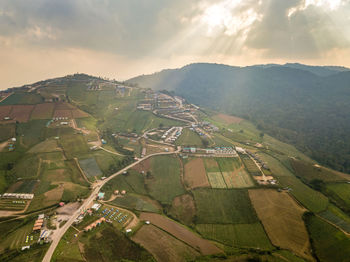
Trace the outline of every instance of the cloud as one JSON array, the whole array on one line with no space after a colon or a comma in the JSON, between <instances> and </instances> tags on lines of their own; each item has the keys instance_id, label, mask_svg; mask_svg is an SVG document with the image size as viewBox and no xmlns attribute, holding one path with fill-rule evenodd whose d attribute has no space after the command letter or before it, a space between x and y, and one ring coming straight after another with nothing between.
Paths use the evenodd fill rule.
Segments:
<instances>
[{"instance_id":1,"label":"cloud","mask_svg":"<svg viewBox=\"0 0 350 262\"><path fill-rule=\"evenodd\" d=\"M123 77L128 76L134 65L141 71L135 70L135 74L142 73L141 63L146 63L146 69L159 69L199 61L246 65L264 62L291 61L350 65L350 57L342 57L342 54L349 54L350 22L350 0L191 0L126 0L0 0L0 55L3 59L0 65L4 68L8 63L17 76L22 74L15 68L25 69L30 63L34 75L42 77L39 73L42 67L39 61L45 61L46 67L55 70L54 60L57 65L64 66L59 58L46 61L45 51L55 57L55 53L67 58L73 65L56 71L65 72L67 68L81 72L88 69L83 62L75 61L71 57L79 59L79 54L87 57L89 66L95 58L97 66L91 66L98 75L102 72L99 68L113 67L116 73L106 70L106 75ZM27 61L21 61L19 54L31 53L23 58Z\"/></svg>"}]
</instances>

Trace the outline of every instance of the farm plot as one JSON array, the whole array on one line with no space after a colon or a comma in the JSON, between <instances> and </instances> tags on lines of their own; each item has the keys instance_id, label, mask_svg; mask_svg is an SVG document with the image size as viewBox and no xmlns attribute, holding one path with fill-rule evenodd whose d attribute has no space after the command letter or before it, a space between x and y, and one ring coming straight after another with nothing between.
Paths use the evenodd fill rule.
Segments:
<instances>
[{"instance_id":1,"label":"farm plot","mask_svg":"<svg viewBox=\"0 0 350 262\"><path fill-rule=\"evenodd\" d=\"M203 143L200 136L196 133L195 132L190 130L187 128L185 128L180 136L176 141L175 143L176 145L187 146L193 146L202 147L203 145Z\"/></svg>"},{"instance_id":2,"label":"farm plot","mask_svg":"<svg viewBox=\"0 0 350 262\"><path fill-rule=\"evenodd\" d=\"M16 127L15 123L11 124L0 124L0 141L3 141L16 136L15 130L16 132ZM2 150L0 145L0 147L0 153Z\"/></svg>"},{"instance_id":3,"label":"farm plot","mask_svg":"<svg viewBox=\"0 0 350 262\"><path fill-rule=\"evenodd\" d=\"M306 216L306 222L310 236L312 240L312 245L318 258L322 262L330 262L349 261L350 253L350 241L349 237L328 223L317 217L312 215Z\"/></svg>"},{"instance_id":4,"label":"farm plot","mask_svg":"<svg viewBox=\"0 0 350 262\"><path fill-rule=\"evenodd\" d=\"M37 104L34 109L31 115L31 119L51 119L52 117L55 105L52 103L44 103L42 104Z\"/></svg>"},{"instance_id":5,"label":"farm plot","mask_svg":"<svg viewBox=\"0 0 350 262\"><path fill-rule=\"evenodd\" d=\"M343 202L344 202L346 206L350 207L350 184L346 183L330 183L332 184L327 184L327 190L328 190Z\"/></svg>"},{"instance_id":6,"label":"farm plot","mask_svg":"<svg viewBox=\"0 0 350 262\"><path fill-rule=\"evenodd\" d=\"M177 157L161 156L156 156L151 159L151 176L146 178L146 183L148 190L149 194L155 199L159 201L163 204L168 204L170 205L175 197L184 194L185 190L181 182L180 175L180 161Z\"/></svg>"},{"instance_id":7,"label":"farm plot","mask_svg":"<svg viewBox=\"0 0 350 262\"><path fill-rule=\"evenodd\" d=\"M207 174L210 184L212 188L227 188L226 184L222 175L221 172L208 172Z\"/></svg>"},{"instance_id":8,"label":"farm plot","mask_svg":"<svg viewBox=\"0 0 350 262\"><path fill-rule=\"evenodd\" d=\"M139 244L147 250L155 257L157 261L179 262L183 262L196 259L194 258L200 255L199 252L173 237L169 234L158 228L152 225L145 225L133 236L131 238L133 241Z\"/></svg>"},{"instance_id":9,"label":"farm plot","mask_svg":"<svg viewBox=\"0 0 350 262\"><path fill-rule=\"evenodd\" d=\"M257 190L249 190L249 195L256 211L269 237L273 244L282 248L289 249L300 256L309 259L311 258L311 251L308 234L302 218L303 214L306 210L298 205L287 193L280 193L275 190L269 189L259 189Z\"/></svg>"},{"instance_id":10,"label":"farm plot","mask_svg":"<svg viewBox=\"0 0 350 262\"><path fill-rule=\"evenodd\" d=\"M246 188L253 187L254 185L254 183L249 175L242 167L241 170L236 170L233 172L222 172L222 175L228 188Z\"/></svg>"},{"instance_id":11,"label":"farm plot","mask_svg":"<svg viewBox=\"0 0 350 262\"><path fill-rule=\"evenodd\" d=\"M321 217L325 219L333 224L337 226L346 232L350 234L350 222L348 221L347 221L333 212L329 210L327 210L317 214Z\"/></svg>"},{"instance_id":12,"label":"farm plot","mask_svg":"<svg viewBox=\"0 0 350 262\"><path fill-rule=\"evenodd\" d=\"M200 158L194 158L189 160L189 162L185 164L184 169L184 179L186 184L192 189L200 187L209 187L210 185L208 179L206 175L206 172L203 160Z\"/></svg>"},{"instance_id":13,"label":"farm plot","mask_svg":"<svg viewBox=\"0 0 350 262\"><path fill-rule=\"evenodd\" d=\"M90 151L89 150L88 146L83 136L79 134L74 134L76 135L64 135L60 137L59 143L63 148L64 151L67 158L67 159L71 159L75 157L81 157L82 154L86 154Z\"/></svg>"},{"instance_id":14,"label":"farm plot","mask_svg":"<svg viewBox=\"0 0 350 262\"><path fill-rule=\"evenodd\" d=\"M256 176L260 176L262 175L261 172L257 166L254 162L249 156L244 154L240 154L240 156L247 170L251 175Z\"/></svg>"},{"instance_id":15,"label":"farm plot","mask_svg":"<svg viewBox=\"0 0 350 262\"><path fill-rule=\"evenodd\" d=\"M142 220L148 220L154 225L158 227L172 235L178 239L184 242L201 253L201 254L206 255L216 254L222 252L216 246L208 241L203 239L180 224L177 223L162 215L151 213L141 213L140 218Z\"/></svg>"},{"instance_id":16,"label":"farm plot","mask_svg":"<svg viewBox=\"0 0 350 262\"><path fill-rule=\"evenodd\" d=\"M240 190L204 189L195 189L193 193L197 209L197 223L202 224L248 224L258 222L255 211L251 205L247 190Z\"/></svg>"},{"instance_id":17,"label":"farm plot","mask_svg":"<svg viewBox=\"0 0 350 262\"><path fill-rule=\"evenodd\" d=\"M22 180L20 181L19 181L14 184L8 189L7 193L31 193L33 192L38 181L39 180Z\"/></svg>"},{"instance_id":18,"label":"farm plot","mask_svg":"<svg viewBox=\"0 0 350 262\"><path fill-rule=\"evenodd\" d=\"M193 222L194 216L195 218L196 210L195 205L193 197L189 194L185 194L177 197L174 199L169 213L171 216L175 218L182 223L186 225L191 225Z\"/></svg>"},{"instance_id":19,"label":"farm plot","mask_svg":"<svg viewBox=\"0 0 350 262\"><path fill-rule=\"evenodd\" d=\"M213 118L213 119L218 120L225 123L226 124L237 124L244 120L238 117L224 114L221 114L221 113L216 115Z\"/></svg>"},{"instance_id":20,"label":"farm plot","mask_svg":"<svg viewBox=\"0 0 350 262\"><path fill-rule=\"evenodd\" d=\"M279 179L280 184L284 187L290 187L291 189L291 194L307 208L311 211L316 213L319 212L326 210L327 207L329 202L327 197L326 197L321 193L312 189L304 184L300 180L293 176L283 176L279 177Z\"/></svg>"},{"instance_id":21,"label":"farm plot","mask_svg":"<svg viewBox=\"0 0 350 262\"><path fill-rule=\"evenodd\" d=\"M0 103L2 105L21 105L36 104L41 103L43 102L43 98L38 94L32 93L22 93L18 92L13 94L6 99Z\"/></svg>"},{"instance_id":22,"label":"farm plot","mask_svg":"<svg viewBox=\"0 0 350 262\"><path fill-rule=\"evenodd\" d=\"M237 157L233 158L217 158L215 159L217 162L222 173L223 172L231 172L235 170L240 169L242 166L242 164L239 158Z\"/></svg>"},{"instance_id":23,"label":"farm plot","mask_svg":"<svg viewBox=\"0 0 350 262\"><path fill-rule=\"evenodd\" d=\"M113 204L117 206L123 207L128 209L146 212L153 212L157 213L160 212L161 207L158 207L152 200L145 196L142 196L131 193L128 193L128 194L122 197L118 197L109 203Z\"/></svg>"},{"instance_id":24,"label":"farm plot","mask_svg":"<svg viewBox=\"0 0 350 262\"><path fill-rule=\"evenodd\" d=\"M12 106L10 105L6 106L0 106L0 120L2 120L6 117L10 116L10 113L12 109Z\"/></svg>"},{"instance_id":25,"label":"farm plot","mask_svg":"<svg viewBox=\"0 0 350 262\"><path fill-rule=\"evenodd\" d=\"M97 177L102 175L102 173L95 159L96 158L89 158L85 159L81 159L79 160L79 164L82 169L88 178L89 177Z\"/></svg>"},{"instance_id":26,"label":"farm plot","mask_svg":"<svg viewBox=\"0 0 350 262\"><path fill-rule=\"evenodd\" d=\"M3 210L19 211L24 209L26 206L28 202L27 200L19 199L9 199L1 198L0 201L0 209Z\"/></svg>"},{"instance_id":27,"label":"farm plot","mask_svg":"<svg viewBox=\"0 0 350 262\"><path fill-rule=\"evenodd\" d=\"M260 223L254 223L252 224L235 224L237 225L229 224L224 225L218 224L200 224L196 226L196 229L206 238L214 240L226 245L231 246L237 246L247 248L257 248L265 250L274 249L262 226Z\"/></svg>"},{"instance_id":28,"label":"farm plot","mask_svg":"<svg viewBox=\"0 0 350 262\"><path fill-rule=\"evenodd\" d=\"M34 105L14 105L12 108L10 115L11 118L19 122L28 122L30 118L32 112L34 108Z\"/></svg>"},{"instance_id":29,"label":"farm plot","mask_svg":"<svg viewBox=\"0 0 350 262\"><path fill-rule=\"evenodd\" d=\"M37 144L28 151L30 153L44 153L58 151L61 149L59 148L58 147L57 140L49 139L48 139L44 141L38 144Z\"/></svg>"},{"instance_id":30,"label":"farm plot","mask_svg":"<svg viewBox=\"0 0 350 262\"><path fill-rule=\"evenodd\" d=\"M207 172L220 172L220 169L218 164L214 158L204 158L205 168Z\"/></svg>"}]
</instances>

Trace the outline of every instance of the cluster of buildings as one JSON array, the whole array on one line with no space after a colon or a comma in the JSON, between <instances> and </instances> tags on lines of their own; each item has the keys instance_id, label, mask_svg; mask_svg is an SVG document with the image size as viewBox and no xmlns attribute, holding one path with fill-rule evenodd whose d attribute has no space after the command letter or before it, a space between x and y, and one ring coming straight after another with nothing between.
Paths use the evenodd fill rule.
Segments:
<instances>
[{"instance_id":1,"label":"cluster of buildings","mask_svg":"<svg viewBox=\"0 0 350 262\"><path fill-rule=\"evenodd\" d=\"M262 160L260 158L258 155L251 152L247 150L246 153L252 157L260 166L261 167L267 170L271 170L270 169L266 163Z\"/></svg>"},{"instance_id":2,"label":"cluster of buildings","mask_svg":"<svg viewBox=\"0 0 350 262\"><path fill-rule=\"evenodd\" d=\"M86 232L90 231L101 224L101 223L106 221L107 220L103 217L100 218L94 222L84 228L85 233Z\"/></svg>"},{"instance_id":3,"label":"cluster of buildings","mask_svg":"<svg viewBox=\"0 0 350 262\"><path fill-rule=\"evenodd\" d=\"M238 155L234 148L232 147L221 147L209 148L205 149L192 147L183 147L182 150L183 153L194 153L211 155L222 156L238 157Z\"/></svg>"},{"instance_id":4,"label":"cluster of buildings","mask_svg":"<svg viewBox=\"0 0 350 262\"><path fill-rule=\"evenodd\" d=\"M26 199L30 200L34 198L34 194L20 193L5 193L0 197L4 198L8 198L21 199Z\"/></svg>"},{"instance_id":5,"label":"cluster of buildings","mask_svg":"<svg viewBox=\"0 0 350 262\"><path fill-rule=\"evenodd\" d=\"M171 128L165 132L164 133L161 138L165 140L165 142L175 142L182 133L183 128L181 127L173 127Z\"/></svg>"},{"instance_id":6,"label":"cluster of buildings","mask_svg":"<svg viewBox=\"0 0 350 262\"><path fill-rule=\"evenodd\" d=\"M38 217L38 218L35 222L33 227L33 231L40 231L42 229L44 222L44 214L40 214Z\"/></svg>"},{"instance_id":7,"label":"cluster of buildings","mask_svg":"<svg viewBox=\"0 0 350 262\"><path fill-rule=\"evenodd\" d=\"M147 111L151 111L152 109L152 104L150 103L142 103L137 105L137 109Z\"/></svg>"}]
</instances>

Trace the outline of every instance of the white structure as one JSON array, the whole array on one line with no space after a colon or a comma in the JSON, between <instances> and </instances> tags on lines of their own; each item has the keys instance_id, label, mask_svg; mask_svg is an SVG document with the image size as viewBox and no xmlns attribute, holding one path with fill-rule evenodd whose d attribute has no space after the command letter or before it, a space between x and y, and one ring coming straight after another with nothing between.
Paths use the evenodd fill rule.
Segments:
<instances>
[{"instance_id":1,"label":"white structure","mask_svg":"<svg viewBox=\"0 0 350 262\"><path fill-rule=\"evenodd\" d=\"M101 204L96 203L90 208L93 209L96 211L98 211L100 209L101 205Z\"/></svg>"},{"instance_id":2,"label":"white structure","mask_svg":"<svg viewBox=\"0 0 350 262\"><path fill-rule=\"evenodd\" d=\"M30 194L18 193L4 193L2 197L5 198L12 198L27 199L32 199L34 198L34 194Z\"/></svg>"}]
</instances>

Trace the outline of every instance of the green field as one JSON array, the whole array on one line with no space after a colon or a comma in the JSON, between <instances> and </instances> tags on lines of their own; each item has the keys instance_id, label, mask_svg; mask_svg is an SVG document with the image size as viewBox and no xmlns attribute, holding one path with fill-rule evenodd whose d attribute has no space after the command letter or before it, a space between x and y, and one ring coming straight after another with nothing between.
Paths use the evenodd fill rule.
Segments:
<instances>
[{"instance_id":1,"label":"green field","mask_svg":"<svg viewBox=\"0 0 350 262\"><path fill-rule=\"evenodd\" d=\"M79 164L82 169L88 178L89 177L97 177L101 175L102 175L102 173L99 167L96 162L95 158L89 158L85 159L81 159L79 160Z\"/></svg>"},{"instance_id":2,"label":"green field","mask_svg":"<svg viewBox=\"0 0 350 262\"><path fill-rule=\"evenodd\" d=\"M330 262L349 261L350 255L350 239L343 233L331 225L319 218L310 214L306 219L306 223L312 242L311 242L317 256L320 262Z\"/></svg>"},{"instance_id":3,"label":"green field","mask_svg":"<svg viewBox=\"0 0 350 262\"><path fill-rule=\"evenodd\" d=\"M89 148L83 136L79 134L74 134L76 135L64 135L58 140L58 144L62 146L64 151L67 158L67 159L71 159L75 157L80 157L85 154L89 154Z\"/></svg>"},{"instance_id":4,"label":"green field","mask_svg":"<svg viewBox=\"0 0 350 262\"><path fill-rule=\"evenodd\" d=\"M21 123L17 124L17 128L16 130L18 139L21 144L26 147L30 147L42 141L46 138L46 126L47 120L32 120L26 123Z\"/></svg>"},{"instance_id":5,"label":"green field","mask_svg":"<svg viewBox=\"0 0 350 262\"><path fill-rule=\"evenodd\" d=\"M0 142L6 140L10 138L15 137L16 125L14 124L0 124Z\"/></svg>"},{"instance_id":6,"label":"green field","mask_svg":"<svg viewBox=\"0 0 350 262\"><path fill-rule=\"evenodd\" d=\"M122 197L118 197L111 202L109 202L109 203L132 210L147 212L150 212L159 213L160 211L158 207L152 203L152 200L144 196L137 195L132 193L128 193L128 194Z\"/></svg>"},{"instance_id":7,"label":"green field","mask_svg":"<svg viewBox=\"0 0 350 262\"><path fill-rule=\"evenodd\" d=\"M262 175L261 172L257 166L254 162L248 155L244 154L240 154L240 156L243 162L246 169L251 175L256 176L260 176Z\"/></svg>"},{"instance_id":8,"label":"green field","mask_svg":"<svg viewBox=\"0 0 350 262\"><path fill-rule=\"evenodd\" d=\"M322 194L319 192L312 189L300 181L300 180L293 176L283 176L278 178L279 181L281 186L285 187L289 187L292 189L291 194L303 205L311 211L314 212L320 212L326 210L327 207L329 202L327 197L326 197Z\"/></svg>"},{"instance_id":9,"label":"green field","mask_svg":"<svg viewBox=\"0 0 350 262\"><path fill-rule=\"evenodd\" d=\"M340 199L346 206L346 207L350 209L350 184L346 183L330 183L332 184L327 184L327 191L330 191L335 197Z\"/></svg>"},{"instance_id":10,"label":"green field","mask_svg":"<svg viewBox=\"0 0 350 262\"><path fill-rule=\"evenodd\" d=\"M238 157L236 158L216 158L216 160L220 168L221 172L230 172L240 168L243 165Z\"/></svg>"},{"instance_id":11,"label":"green field","mask_svg":"<svg viewBox=\"0 0 350 262\"><path fill-rule=\"evenodd\" d=\"M7 105L26 104L38 104L43 102L43 98L38 94L32 93L22 93L18 92L13 94L0 103L0 105Z\"/></svg>"},{"instance_id":12,"label":"green field","mask_svg":"<svg viewBox=\"0 0 350 262\"><path fill-rule=\"evenodd\" d=\"M38 172L40 165L40 159L38 155L34 154L25 154L16 164L14 170L16 177L21 178L35 178L38 176Z\"/></svg>"},{"instance_id":13,"label":"green field","mask_svg":"<svg viewBox=\"0 0 350 262\"><path fill-rule=\"evenodd\" d=\"M142 175L137 172L133 170L128 170L127 174L124 174L117 176L109 181L109 182L105 184L101 190L106 193L105 194L105 199L108 200L111 196L114 191L117 190L121 191L125 190L128 194L129 192L138 194L145 195L147 194L145 187L143 175Z\"/></svg>"},{"instance_id":14,"label":"green field","mask_svg":"<svg viewBox=\"0 0 350 262\"><path fill-rule=\"evenodd\" d=\"M226 245L231 246L242 247L249 248L247 247L257 248L265 250L274 249L264 230L260 223L254 223L252 224L235 224L237 225L229 224L224 225L220 224L200 224L196 226L196 229L206 238L214 240Z\"/></svg>"},{"instance_id":15,"label":"green field","mask_svg":"<svg viewBox=\"0 0 350 262\"><path fill-rule=\"evenodd\" d=\"M177 196L185 193L185 189L181 183L180 176L180 162L178 158L171 156L157 156L151 158L151 177L146 179L146 184L148 192L153 198L159 201L163 204L171 204L173 199Z\"/></svg>"},{"instance_id":16,"label":"green field","mask_svg":"<svg viewBox=\"0 0 350 262\"><path fill-rule=\"evenodd\" d=\"M295 174L308 182L313 181L311 180L317 179L321 180L325 182L331 182L344 181L345 173L344 176L339 176L337 172L332 171L325 168L317 167L310 163L292 159L291 162L295 172ZM350 179L350 175L349 174L348 179Z\"/></svg>"},{"instance_id":17,"label":"green field","mask_svg":"<svg viewBox=\"0 0 350 262\"><path fill-rule=\"evenodd\" d=\"M202 147L203 145L201 137L195 132L188 129L189 128L184 128L181 135L180 136L176 141L175 144L178 145L183 146L187 146Z\"/></svg>"},{"instance_id":18,"label":"green field","mask_svg":"<svg viewBox=\"0 0 350 262\"><path fill-rule=\"evenodd\" d=\"M197 223L202 224L248 224L258 222L256 214L251 204L247 190L233 190L211 189L195 189L193 193L197 209Z\"/></svg>"},{"instance_id":19,"label":"green field","mask_svg":"<svg viewBox=\"0 0 350 262\"><path fill-rule=\"evenodd\" d=\"M212 188L227 188L227 186L221 173L222 172L208 172L207 175L209 182Z\"/></svg>"},{"instance_id":20,"label":"green field","mask_svg":"<svg viewBox=\"0 0 350 262\"><path fill-rule=\"evenodd\" d=\"M76 231L72 229L68 230L61 240L53 255L52 261L58 262L61 261L107 261L105 262L114 261L154 261L152 256L144 249L130 240L121 232L112 226L104 222L99 228L99 230L94 230L87 233L81 233L78 238L73 237ZM84 245L83 257L79 249L78 242Z\"/></svg>"},{"instance_id":21,"label":"green field","mask_svg":"<svg viewBox=\"0 0 350 262\"><path fill-rule=\"evenodd\" d=\"M35 187L38 182L38 180L22 180L16 183L19 183L19 186L14 189L12 193L32 193L34 191Z\"/></svg>"}]
</instances>

